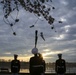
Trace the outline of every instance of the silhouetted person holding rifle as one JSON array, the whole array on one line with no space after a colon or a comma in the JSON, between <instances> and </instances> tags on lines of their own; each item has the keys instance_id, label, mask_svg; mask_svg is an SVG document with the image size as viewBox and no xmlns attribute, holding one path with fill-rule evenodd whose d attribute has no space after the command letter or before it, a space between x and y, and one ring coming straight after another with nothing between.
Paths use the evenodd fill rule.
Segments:
<instances>
[{"instance_id":1,"label":"silhouetted person holding rifle","mask_svg":"<svg viewBox=\"0 0 76 75\"><path fill-rule=\"evenodd\" d=\"M58 58L60 59L56 60L55 66L55 70L57 74L58 75L64 75L66 71L66 64L64 59L62 59L62 54L58 54Z\"/></svg>"},{"instance_id":2,"label":"silhouetted person holding rifle","mask_svg":"<svg viewBox=\"0 0 76 75\"><path fill-rule=\"evenodd\" d=\"M42 75L42 74L44 71L44 66L42 62L42 59L39 57L38 50L37 48L33 48L32 51L32 52L34 55L34 56L30 58L29 65L29 70L31 75Z\"/></svg>"},{"instance_id":3,"label":"silhouetted person holding rifle","mask_svg":"<svg viewBox=\"0 0 76 75\"><path fill-rule=\"evenodd\" d=\"M39 52L39 56L42 63L41 66L42 64L42 71L41 75L44 75L46 70L46 64L44 59L43 58L42 54L40 53Z\"/></svg>"},{"instance_id":4,"label":"silhouetted person holding rifle","mask_svg":"<svg viewBox=\"0 0 76 75\"><path fill-rule=\"evenodd\" d=\"M18 75L18 74L20 70L20 62L21 61L17 60L18 55L14 54L14 60L11 61L11 71L13 75Z\"/></svg>"}]
</instances>

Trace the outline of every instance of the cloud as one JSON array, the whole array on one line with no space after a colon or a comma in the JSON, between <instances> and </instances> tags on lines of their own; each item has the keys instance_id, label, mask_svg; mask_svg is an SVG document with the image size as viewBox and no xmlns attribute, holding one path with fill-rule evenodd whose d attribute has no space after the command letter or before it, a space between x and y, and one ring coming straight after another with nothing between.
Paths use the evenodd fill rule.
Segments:
<instances>
[{"instance_id":1,"label":"cloud","mask_svg":"<svg viewBox=\"0 0 76 75\"><path fill-rule=\"evenodd\" d=\"M1 58L5 57L10 58L8 57L13 57L13 55L14 53L19 54L20 58L19 56L20 60L21 58L23 59L27 57L28 62L29 60L29 58L34 54L31 54L31 51L33 47L34 49L35 37L35 30L38 30L38 39L37 48L38 48L40 53L45 54L46 57L44 58L46 61L47 62L52 62L56 60L57 59L57 55L58 53L62 53L63 54L63 58L64 58L68 61L74 61L76 60L75 56L76 57L75 53L76 53L76 23L76 1L74 0L73 1L69 0L54 0L52 5L55 5L55 10L53 10L49 13L55 18L55 21L53 25L55 26L55 30L53 30L51 29L51 25L50 25L45 21L43 17L40 17L40 19L37 21L38 18L37 16L36 16L32 13L26 12L22 7L20 10L18 17L20 21L13 26L13 31L12 30L10 26L4 23L3 18L3 13L1 9L0 12L0 56ZM45 40L44 42L40 36L40 32L43 32L44 34ZM13 11L12 16L16 17L16 12L14 12ZM59 19L60 20L64 22L61 24L58 23ZM17 35L15 36L14 37L13 32L14 31L15 31ZM32 28L30 28L31 25L35 25L36 26ZM0 4L0 8L2 9L2 7ZM36 21L38 22L35 24ZM56 30L57 32L54 31Z\"/></svg>"}]
</instances>

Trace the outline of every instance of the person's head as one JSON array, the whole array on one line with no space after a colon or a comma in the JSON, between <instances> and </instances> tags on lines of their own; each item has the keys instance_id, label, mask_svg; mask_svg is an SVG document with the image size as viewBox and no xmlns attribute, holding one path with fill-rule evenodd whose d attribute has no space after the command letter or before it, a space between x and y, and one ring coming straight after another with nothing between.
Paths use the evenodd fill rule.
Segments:
<instances>
[{"instance_id":1,"label":"person's head","mask_svg":"<svg viewBox=\"0 0 76 75\"><path fill-rule=\"evenodd\" d=\"M61 59L62 59L62 54L58 54L58 58Z\"/></svg>"},{"instance_id":2,"label":"person's head","mask_svg":"<svg viewBox=\"0 0 76 75\"><path fill-rule=\"evenodd\" d=\"M16 54L14 54L14 59L17 60L18 55Z\"/></svg>"},{"instance_id":3,"label":"person's head","mask_svg":"<svg viewBox=\"0 0 76 75\"><path fill-rule=\"evenodd\" d=\"M36 57L38 53L38 49L37 48L33 48L32 51L32 55L33 53Z\"/></svg>"}]
</instances>

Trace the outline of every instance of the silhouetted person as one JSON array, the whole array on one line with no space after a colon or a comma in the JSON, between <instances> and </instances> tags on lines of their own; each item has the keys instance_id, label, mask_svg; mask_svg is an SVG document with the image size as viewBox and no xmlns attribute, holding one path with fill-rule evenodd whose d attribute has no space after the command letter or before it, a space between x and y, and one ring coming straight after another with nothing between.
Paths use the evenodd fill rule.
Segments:
<instances>
[{"instance_id":1,"label":"silhouetted person","mask_svg":"<svg viewBox=\"0 0 76 75\"><path fill-rule=\"evenodd\" d=\"M32 54L33 52L34 56L30 58L29 65L29 70L31 75L41 75L43 71L43 68L42 61L38 54L38 50L39 49L36 48L32 49Z\"/></svg>"},{"instance_id":2,"label":"silhouetted person","mask_svg":"<svg viewBox=\"0 0 76 75\"><path fill-rule=\"evenodd\" d=\"M43 58L42 54L39 53L39 56L42 62L41 61L42 65L41 63L42 67L42 75L46 74L45 73L46 67L45 59L44 61Z\"/></svg>"},{"instance_id":3,"label":"silhouetted person","mask_svg":"<svg viewBox=\"0 0 76 75\"><path fill-rule=\"evenodd\" d=\"M18 74L20 70L20 62L21 61L17 60L18 55L14 54L14 60L11 61L11 71L13 75L18 75Z\"/></svg>"},{"instance_id":4,"label":"silhouetted person","mask_svg":"<svg viewBox=\"0 0 76 75\"><path fill-rule=\"evenodd\" d=\"M62 54L58 54L58 58L60 59L56 60L55 69L55 70L57 74L58 75L64 75L66 71L66 64L64 59L62 59Z\"/></svg>"}]
</instances>

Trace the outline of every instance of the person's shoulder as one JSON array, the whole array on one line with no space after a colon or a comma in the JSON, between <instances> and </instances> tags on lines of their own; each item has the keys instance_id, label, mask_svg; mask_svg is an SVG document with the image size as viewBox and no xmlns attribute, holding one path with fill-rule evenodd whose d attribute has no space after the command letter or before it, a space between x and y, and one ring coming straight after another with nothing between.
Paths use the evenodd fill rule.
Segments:
<instances>
[{"instance_id":1,"label":"person's shoulder","mask_svg":"<svg viewBox=\"0 0 76 75\"><path fill-rule=\"evenodd\" d=\"M58 59L55 61L58 62L60 60Z\"/></svg>"},{"instance_id":2,"label":"person's shoulder","mask_svg":"<svg viewBox=\"0 0 76 75\"><path fill-rule=\"evenodd\" d=\"M63 59L61 60L65 62L65 60Z\"/></svg>"},{"instance_id":3,"label":"person's shoulder","mask_svg":"<svg viewBox=\"0 0 76 75\"><path fill-rule=\"evenodd\" d=\"M10 62L14 62L14 60L13 60Z\"/></svg>"},{"instance_id":4,"label":"person's shoulder","mask_svg":"<svg viewBox=\"0 0 76 75\"><path fill-rule=\"evenodd\" d=\"M20 60L15 60L14 62L20 63Z\"/></svg>"},{"instance_id":5,"label":"person's shoulder","mask_svg":"<svg viewBox=\"0 0 76 75\"><path fill-rule=\"evenodd\" d=\"M44 63L46 63L44 59L43 62Z\"/></svg>"},{"instance_id":6,"label":"person's shoulder","mask_svg":"<svg viewBox=\"0 0 76 75\"><path fill-rule=\"evenodd\" d=\"M20 60L13 60L10 62L20 62Z\"/></svg>"},{"instance_id":7,"label":"person's shoulder","mask_svg":"<svg viewBox=\"0 0 76 75\"><path fill-rule=\"evenodd\" d=\"M36 60L34 56L30 58L30 62L35 61Z\"/></svg>"},{"instance_id":8,"label":"person's shoulder","mask_svg":"<svg viewBox=\"0 0 76 75\"><path fill-rule=\"evenodd\" d=\"M30 60L33 60L34 58L35 57L31 57Z\"/></svg>"},{"instance_id":9,"label":"person's shoulder","mask_svg":"<svg viewBox=\"0 0 76 75\"><path fill-rule=\"evenodd\" d=\"M40 60L43 62L45 62L45 60Z\"/></svg>"},{"instance_id":10,"label":"person's shoulder","mask_svg":"<svg viewBox=\"0 0 76 75\"><path fill-rule=\"evenodd\" d=\"M18 60L16 61L20 62L20 60Z\"/></svg>"}]
</instances>

